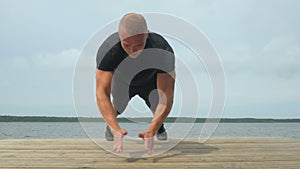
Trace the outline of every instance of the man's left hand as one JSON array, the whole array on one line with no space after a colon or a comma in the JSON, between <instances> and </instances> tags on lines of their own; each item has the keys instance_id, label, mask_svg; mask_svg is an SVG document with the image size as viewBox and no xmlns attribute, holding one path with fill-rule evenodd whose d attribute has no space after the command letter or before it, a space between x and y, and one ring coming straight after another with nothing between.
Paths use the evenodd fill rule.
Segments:
<instances>
[{"instance_id":1,"label":"man's left hand","mask_svg":"<svg viewBox=\"0 0 300 169\"><path fill-rule=\"evenodd\" d=\"M153 154L154 140L154 136L155 134L156 133L147 131L143 133L139 133L139 137L143 139L144 141L144 147L147 152L149 155Z\"/></svg>"}]
</instances>

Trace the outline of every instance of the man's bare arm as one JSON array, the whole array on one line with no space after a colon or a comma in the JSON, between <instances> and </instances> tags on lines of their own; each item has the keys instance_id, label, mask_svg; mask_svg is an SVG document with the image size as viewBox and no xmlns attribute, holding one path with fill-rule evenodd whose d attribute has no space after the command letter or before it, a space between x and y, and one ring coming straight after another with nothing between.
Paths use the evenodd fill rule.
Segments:
<instances>
[{"instance_id":1,"label":"man's bare arm","mask_svg":"<svg viewBox=\"0 0 300 169\"><path fill-rule=\"evenodd\" d=\"M150 137L155 135L155 134L158 130L164 121L167 117L168 116L173 104L174 91L175 81L175 71L174 71L169 74L170 73L159 73L157 77L157 88L159 92L159 101L156 109L154 115L153 119L146 133L148 132Z\"/></svg>"},{"instance_id":2,"label":"man's bare arm","mask_svg":"<svg viewBox=\"0 0 300 169\"><path fill-rule=\"evenodd\" d=\"M116 113L111 102L110 96L111 90L111 86L113 74L112 72L99 70L97 68L96 73L96 95L98 108L106 122L114 131L120 131L121 129L117 121L116 117Z\"/></svg>"},{"instance_id":3,"label":"man's bare arm","mask_svg":"<svg viewBox=\"0 0 300 169\"><path fill-rule=\"evenodd\" d=\"M96 93L98 108L106 122L110 127L114 137L114 144L113 151L119 153L123 151L123 144L122 140L125 134L126 136L127 132L125 129L121 129L117 121L116 117L116 113L117 113L112 104L110 98L111 88L113 73L108 71L96 70Z\"/></svg>"},{"instance_id":4,"label":"man's bare arm","mask_svg":"<svg viewBox=\"0 0 300 169\"><path fill-rule=\"evenodd\" d=\"M168 73L164 73L158 74L157 79L157 87L159 95L159 101L156 110L155 110L153 119L148 129L143 133L139 133L139 137L143 139L144 141L144 147L148 154L153 154L154 138L154 136L164 121L167 117L168 116L173 104L174 91L175 77L175 71L174 71L169 74Z\"/></svg>"}]
</instances>

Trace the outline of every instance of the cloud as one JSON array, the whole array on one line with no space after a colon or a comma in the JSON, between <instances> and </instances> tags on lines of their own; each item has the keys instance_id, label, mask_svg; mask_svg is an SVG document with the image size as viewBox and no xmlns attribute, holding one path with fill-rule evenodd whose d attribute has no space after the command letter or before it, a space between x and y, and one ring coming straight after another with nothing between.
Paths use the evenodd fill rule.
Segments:
<instances>
[{"instance_id":1,"label":"cloud","mask_svg":"<svg viewBox=\"0 0 300 169\"><path fill-rule=\"evenodd\" d=\"M76 49L70 49L57 53L41 53L36 55L32 57L32 61L35 67L40 70L60 71L65 69L69 69L74 67L76 62L76 60L80 53L80 50Z\"/></svg>"},{"instance_id":2,"label":"cloud","mask_svg":"<svg viewBox=\"0 0 300 169\"><path fill-rule=\"evenodd\" d=\"M24 57L14 57L13 59L12 57L11 64L11 68L14 70L23 70L21 71L28 70L30 68L30 64L28 59Z\"/></svg>"},{"instance_id":3,"label":"cloud","mask_svg":"<svg viewBox=\"0 0 300 169\"><path fill-rule=\"evenodd\" d=\"M256 67L259 73L273 73L281 77L287 78L292 77L299 74L300 72L299 68L300 66L300 45L299 40L296 39L292 36L283 36L281 37L273 38L263 49L260 54L261 60L260 58L261 62L258 63Z\"/></svg>"},{"instance_id":4,"label":"cloud","mask_svg":"<svg viewBox=\"0 0 300 169\"><path fill-rule=\"evenodd\" d=\"M259 48L255 47L245 44L240 43L238 44L233 44L221 50L222 56L223 54L222 60L223 58L226 73L237 74L246 73L246 72L261 76L265 76L274 75L280 78L290 78L299 75L300 71L299 69L300 65L300 44L298 39L296 39L291 35L284 36L279 36L273 38L263 46Z\"/></svg>"},{"instance_id":5,"label":"cloud","mask_svg":"<svg viewBox=\"0 0 300 169\"><path fill-rule=\"evenodd\" d=\"M249 67L249 62L253 60L257 54L252 46L246 44L240 43L231 43L221 49L219 49L220 56L222 60L226 74L237 74L244 73L247 71L251 70Z\"/></svg>"},{"instance_id":6,"label":"cloud","mask_svg":"<svg viewBox=\"0 0 300 169\"><path fill-rule=\"evenodd\" d=\"M13 70L20 71L26 71L31 69L35 69L43 71L58 71L75 68L74 67L76 62L76 60L80 53L80 50L76 49L67 49L57 53L45 52L36 54L30 57L11 57L13 58L9 59L8 58L10 66L9 68Z\"/></svg>"},{"instance_id":7,"label":"cloud","mask_svg":"<svg viewBox=\"0 0 300 169\"><path fill-rule=\"evenodd\" d=\"M81 50L73 49L67 49L57 53L51 52L46 52L27 57L7 57L5 62L7 63L4 71L0 72L1 77L0 84L1 87L0 92L4 97L0 98L0 102L4 105L14 105L13 107L25 106L30 107L34 110L36 106L66 106L72 107L72 84L73 72L77 57Z\"/></svg>"},{"instance_id":8,"label":"cloud","mask_svg":"<svg viewBox=\"0 0 300 169\"><path fill-rule=\"evenodd\" d=\"M299 93L299 86L300 82L299 78L300 72L300 41L292 34L285 34L287 35L275 36L263 44L265 45L259 45L244 43L231 43L221 49L219 53L220 53L224 64L227 81L227 106L232 112L247 112L251 110L254 113L265 111L273 112L276 117L275 113L294 112L296 117L295 107L298 107ZM237 111L229 108L236 106L241 106ZM248 110L246 106L254 108ZM263 107L265 108L260 110L259 107ZM294 105L291 107L286 105Z\"/></svg>"}]
</instances>

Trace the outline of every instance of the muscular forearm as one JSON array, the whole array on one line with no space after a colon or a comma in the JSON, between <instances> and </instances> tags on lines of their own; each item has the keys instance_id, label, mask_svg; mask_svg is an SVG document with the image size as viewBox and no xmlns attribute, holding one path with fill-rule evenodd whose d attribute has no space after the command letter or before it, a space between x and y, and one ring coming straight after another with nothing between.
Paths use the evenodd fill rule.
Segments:
<instances>
[{"instance_id":1,"label":"muscular forearm","mask_svg":"<svg viewBox=\"0 0 300 169\"><path fill-rule=\"evenodd\" d=\"M152 133L153 134L155 134L158 130L162 124L169 114L173 104L173 96L172 96L168 98L167 102L163 103L159 103L154 114L153 120L152 121L148 129L148 131Z\"/></svg>"},{"instance_id":2,"label":"muscular forearm","mask_svg":"<svg viewBox=\"0 0 300 169\"><path fill-rule=\"evenodd\" d=\"M150 136L155 134L161 126L162 124L169 114L173 104L174 93L175 79L175 71L172 72L168 74L162 73L163 74L158 74L157 79L157 83L158 95L159 95L158 99L158 104L154 113L154 116L152 121L147 131L148 132Z\"/></svg>"},{"instance_id":3,"label":"muscular forearm","mask_svg":"<svg viewBox=\"0 0 300 169\"><path fill-rule=\"evenodd\" d=\"M117 121L116 117L116 113L114 109L112 104L108 95L104 93L101 93L97 95L97 101L98 107L103 117L106 122L113 130L118 131L120 130L120 127Z\"/></svg>"}]
</instances>

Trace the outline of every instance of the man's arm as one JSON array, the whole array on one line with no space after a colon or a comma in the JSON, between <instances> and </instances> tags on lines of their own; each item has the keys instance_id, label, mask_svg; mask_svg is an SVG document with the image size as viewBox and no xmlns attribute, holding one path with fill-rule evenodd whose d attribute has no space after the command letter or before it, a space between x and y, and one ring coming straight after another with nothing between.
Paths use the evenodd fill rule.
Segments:
<instances>
[{"instance_id":1,"label":"man's arm","mask_svg":"<svg viewBox=\"0 0 300 169\"><path fill-rule=\"evenodd\" d=\"M157 87L159 94L159 101L156 110L155 110L153 119L148 129L150 131L154 132L154 134L156 133L161 126L162 124L169 114L169 113L171 110L173 103L174 94L175 78L175 71L174 71L169 74L170 73L158 73L157 80Z\"/></svg>"},{"instance_id":2,"label":"man's arm","mask_svg":"<svg viewBox=\"0 0 300 169\"><path fill-rule=\"evenodd\" d=\"M96 72L96 95L98 108L106 122L111 128L112 129L116 131L120 131L121 128L120 127L116 119L116 113L111 102L110 97L111 89L111 85L113 74L113 73L108 71L104 71L97 69Z\"/></svg>"},{"instance_id":3,"label":"man's arm","mask_svg":"<svg viewBox=\"0 0 300 169\"><path fill-rule=\"evenodd\" d=\"M143 138L145 150L149 153L147 154L152 154L153 152L154 141L153 140L156 133L161 126L164 121L167 117L168 116L173 104L174 91L175 79L175 71L174 71L169 74L167 73L158 73L157 80L157 87L159 95L159 101L156 110L155 110L153 119L148 129L143 133L139 133L139 138Z\"/></svg>"},{"instance_id":4,"label":"man's arm","mask_svg":"<svg viewBox=\"0 0 300 169\"><path fill-rule=\"evenodd\" d=\"M156 110L155 110L153 119L149 127L145 133L144 134L144 138L147 137L153 137L169 114L173 104L174 91L175 81L175 71L168 73L158 73L157 80L157 87L159 95L159 101Z\"/></svg>"},{"instance_id":5,"label":"man's arm","mask_svg":"<svg viewBox=\"0 0 300 169\"><path fill-rule=\"evenodd\" d=\"M117 113L111 102L110 97L112 80L113 74L112 72L99 70L97 68L96 73L96 91L97 103L99 110L101 113L106 122L110 127L114 137L114 144L113 151L116 152L122 152L123 150L123 144L122 140L125 134L126 136L127 132L125 129L121 129L117 121L116 116Z\"/></svg>"}]
</instances>

